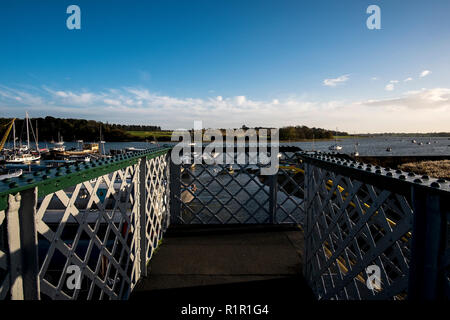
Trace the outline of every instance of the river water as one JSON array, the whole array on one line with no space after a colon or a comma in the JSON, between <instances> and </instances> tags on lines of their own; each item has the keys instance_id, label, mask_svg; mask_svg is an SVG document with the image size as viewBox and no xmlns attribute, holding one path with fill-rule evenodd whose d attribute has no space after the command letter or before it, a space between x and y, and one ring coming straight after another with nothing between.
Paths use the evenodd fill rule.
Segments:
<instances>
[{"instance_id":1,"label":"river water","mask_svg":"<svg viewBox=\"0 0 450 320\"><path fill-rule=\"evenodd\" d=\"M338 144L344 148L339 152L350 154L355 151L355 144L358 144L357 149L361 156L387 156L392 155L401 156L424 155L439 155L450 156L450 138L446 137L412 137L388 137L360 138L356 139L348 138L338 140ZM327 152L329 147L334 144L333 140L329 141L301 142L283 142L279 145L297 146L305 150L315 150ZM127 147L144 148L154 147L154 144L143 142L106 142L105 147L106 153L111 149L122 149ZM65 142L66 149L77 148L77 142ZM39 147L52 147L52 143L41 142ZM391 152L385 151L388 147L392 148ZM412 143L413 138L418 143ZM420 141L424 145L419 145ZM167 143L161 142L160 145Z\"/></svg>"},{"instance_id":2,"label":"river water","mask_svg":"<svg viewBox=\"0 0 450 320\"><path fill-rule=\"evenodd\" d=\"M230 223L244 222L249 223L256 223L267 222L269 218L268 194L270 189L261 183L257 177L253 174L235 171L232 176L228 174L220 175L220 168L212 166L199 166L190 170L193 178L183 181L187 186L195 182L197 188L196 199L183 205L182 219L186 223L219 223L219 220ZM342 139L337 142L344 148L340 152L349 154L355 151L355 144L358 143L357 149L361 156L387 156L438 155L450 156L450 139L442 137L421 138L415 137L375 137L377 138ZM277 201L279 207L274 221L283 222L294 222L301 223L304 219L301 199L283 192L278 192ZM297 146L305 150L315 150L327 152L329 147L334 144L334 141L317 141L313 142L303 142L281 143L281 145ZM143 142L106 142L105 147L106 152L112 149L122 149L127 147L144 148L156 147L155 145ZM66 149L76 148L77 144L73 142L66 142ZM52 144L40 143L40 147L52 147ZM392 148L391 152L385 151L388 147ZM413 138L418 143L412 143Z\"/></svg>"}]
</instances>

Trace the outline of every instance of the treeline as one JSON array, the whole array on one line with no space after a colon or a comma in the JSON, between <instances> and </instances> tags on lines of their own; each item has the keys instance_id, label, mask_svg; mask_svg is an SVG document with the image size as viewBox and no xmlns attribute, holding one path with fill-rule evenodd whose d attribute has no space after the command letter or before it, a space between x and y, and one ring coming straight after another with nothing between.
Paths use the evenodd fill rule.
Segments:
<instances>
[{"instance_id":1,"label":"treeline","mask_svg":"<svg viewBox=\"0 0 450 320\"><path fill-rule=\"evenodd\" d=\"M334 135L343 136L347 136L348 134L347 132L343 132L337 131L338 132L328 130L321 128L314 128L316 127L311 128L304 126L289 126L285 127L279 128L280 140L292 140L315 139L333 139Z\"/></svg>"},{"instance_id":2,"label":"treeline","mask_svg":"<svg viewBox=\"0 0 450 320\"><path fill-rule=\"evenodd\" d=\"M34 129L34 133L38 135L39 141L57 141L61 136L64 141L71 141L82 140L86 142L92 142L101 140L108 141L144 141L147 137L143 135L129 133L128 131L162 132L160 126L142 125L125 125L104 123L92 120L76 119L63 119L48 116L44 118L32 118L31 122ZM311 128L304 126L289 126L279 128L280 140L325 139L332 139L335 134L342 136L348 135L347 132L336 132L320 128ZM16 133L16 137L22 141L26 141L26 128L24 119L16 119L15 123ZM8 118L0 118L0 140L5 131L4 125L13 120ZM170 135L165 134L163 135L158 135L158 141L170 141ZM255 127L257 132L264 127ZM34 140L30 128L30 139ZM249 129L244 124L241 129ZM220 130L225 134L225 128ZM165 129L165 133L171 132ZM38 132L35 131L38 127ZM9 140L11 141L11 134Z\"/></svg>"},{"instance_id":3,"label":"treeline","mask_svg":"<svg viewBox=\"0 0 450 320\"><path fill-rule=\"evenodd\" d=\"M333 139L334 135L341 136L348 136L348 132L334 131L328 130L321 128L310 128L306 126L288 126L279 128L279 136L280 140L284 141L288 141L290 140L294 141L298 140L317 139ZM257 135L260 129L264 129L268 130L267 133L269 133L272 128L266 127L258 127L250 128L244 125L240 128L234 128L236 129L241 129L245 130L250 129L255 129ZM221 128L217 130L220 130L225 137L227 129ZM195 129L190 129L189 131L192 137ZM204 133L206 129L203 129L203 133Z\"/></svg>"},{"instance_id":4,"label":"treeline","mask_svg":"<svg viewBox=\"0 0 450 320\"><path fill-rule=\"evenodd\" d=\"M161 127L159 126L139 125L125 125L115 124L111 124L112 128L119 129L126 131L161 131Z\"/></svg>"},{"instance_id":5,"label":"treeline","mask_svg":"<svg viewBox=\"0 0 450 320\"><path fill-rule=\"evenodd\" d=\"M120 125L104 123L92 120L76 119L68 119L56 118L48 116L44 118L30 118L36 136L37 133L39 141L58 141L60 136L65 141L71 141L82 140L86 142L91 142L103 140L108 141L137 141L142 139L130 134L124 129ZM16 132L16 136L19 140L26 141L26 125L24 119L16 119L15 124ZM5 131L3 126L13 119L0 118L0 136L3 136ZM30 140L34 140L32 133L30 127ZM12 141L12 134L10 134L9 141ZM159 128L153 125L152 127ZM38 129L36 133L36 128Z\"/></svg>"}]
</instances>

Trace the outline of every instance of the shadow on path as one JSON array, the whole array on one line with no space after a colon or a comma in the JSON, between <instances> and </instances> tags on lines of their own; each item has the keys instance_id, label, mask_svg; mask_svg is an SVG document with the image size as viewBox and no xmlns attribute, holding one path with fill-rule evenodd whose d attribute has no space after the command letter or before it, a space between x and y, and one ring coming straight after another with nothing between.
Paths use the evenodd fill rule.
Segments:
<instances>
[{"instance_id":1,"label":"shadow on path","mask_svg":"<svg viewBox=\"0 0 450 320\"><path fill-rule=\"evenodd\" d=\"M189 304L203 305L248 304L275 304L280 309L283 305L288 309L297 308L303 303L316 299L302 276L303 234L298 227L288 226L254 225L226 226L174 226L168 229L162 244L149 263L148 277L140 280L130 297L130 300L144 300L157 307L168 306L174 307L173 312Z\"/></svg>"}]
</instances>

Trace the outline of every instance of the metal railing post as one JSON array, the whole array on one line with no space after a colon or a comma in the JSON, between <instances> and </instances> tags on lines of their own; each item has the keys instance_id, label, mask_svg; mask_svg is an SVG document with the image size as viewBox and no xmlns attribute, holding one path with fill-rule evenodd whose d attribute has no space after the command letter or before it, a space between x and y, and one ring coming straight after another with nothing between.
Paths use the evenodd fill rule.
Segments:
<instances>
[{"instance_id":1,"label":"metal railing post","mask_svg":"<svg viewBox=\"0 0 450 320\"><path fill-rule=\"evenodd\" d=\"M40 294L39 272L38 253L38 243L35 219L37 200L37 188L32 188L13 195L9 195L7 215L7 227L10 268L10 292L12 300L40 300Z\"/></svg>"},{"instance_id":2,"label":"metal railing post","mask_svg":"<svg viewBox=\"0 0 450 320\"><path fill-rule=\"evenodd\" d=\"M269 179L269 223L272 224L276 224L277 222L276 214L277 208L277 193L278 185L277 187L278 181L277 182L278 174L276 173L277 174L270 175L268 179Z\"/></svg>"},{"instance_id":3,"label":"metal railing post","mask_svg":"<svg viewBox=\"0 0 450 320\"><path fill-rule=\"evenodd\" d=\"M304 254L305 260L303 264L303 273L308 281L309 274L308 269L307 259L308 255L308 249L309 239L306 237L309 233L309 219L310 201L311 197L310 195L311 191L310 180L310 172L311 168L309 164L305 162L304 167L305 172L304 175L304 210L305 216L303 228L304 240L305 245L304 248Z\"/></svg>"},{"instance_id":4,"label":"metal railing post","mask_svg":"<svg viewBox=\"0 0 450 320\"><path fill-rule=\"evenodd\" d=\"M169 172L170 178L169 176L170 206L170 215L169 219L181 219L181 201L180 203L181 195L181 165L174 164L171 158L169 158L170 163L169 166Z\"/></svg>"},{"instance_id":5,"label":"metal railing post","mask_svg":"<svg viewBox=\"0 0 450 320\"><path fill-rule=\"evenodd\" d=\"M408 284L408 299L413 300L433 300L441 298L444 294L445 277L444 272L440 266L445 253L447 238L447 217L449 209L449 201L437 193L432 193L427 190L421 190L416 187L412 187L412 201L414 213L413 220L413 234Z\"/></svg>"},{"instance_id":6,"label":"metal railing post","mask_svg":"<svg viewBox=\"0 0 450 320\"><path fill-rule=\"evenodd\" d=\"M164 177L166 180L165 190L164 191L166 195L165 200L165 209L166 207L162 221L162 234L164 234L169 227L170 225L170 210L171 206L170 191L170 159L171 161L170 153L169 153L165 155L165 164L166 162Z\"/></svg>"},{"instance_id":7,"label":"metal railing post","mask_svg":"<svg viewBox=\"0 0 450 320\"><path fill-rule=\"evenodd\" d=\"M146 185L147 183L146 179L147 175L147 160L145 156L140 159L139 168L139 209L140 229L139 233L140 239L140 253L139 251L140 259L140 273L142 277L147 277L147 266L146 268L147 260L147 249L148 243L146 234L147 212L147 199L148 197Z\"/></svg>"}]
</instances>

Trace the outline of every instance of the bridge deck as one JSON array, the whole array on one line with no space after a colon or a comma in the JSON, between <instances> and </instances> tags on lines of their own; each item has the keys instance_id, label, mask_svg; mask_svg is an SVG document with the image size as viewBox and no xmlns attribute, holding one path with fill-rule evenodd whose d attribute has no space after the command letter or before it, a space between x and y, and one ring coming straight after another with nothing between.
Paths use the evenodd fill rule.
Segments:
<instances>
[{"instance_id":1,"label":"bridge deck","mask_svg":"<svg viewBox=\"0 0 450 320\"><path fill-rule=\"evenodd\" d=\"M254 226L209 226L204 227L184 226L171 226L165 236L162 244L149 263L148 277L141 279L131 295L130 299L165 299L181 301L183 296L187 296L192 304L194 296L200 304L208 301L214 303L223 303L223 299L236 299L236 303L253 300L260 302L262 297L266 304L279 297L281 292L296 292L295 300L302 299L313 300L313 295L302 278L303 234L297 227L260 225Z\"/></svg>"}]
</instances>

